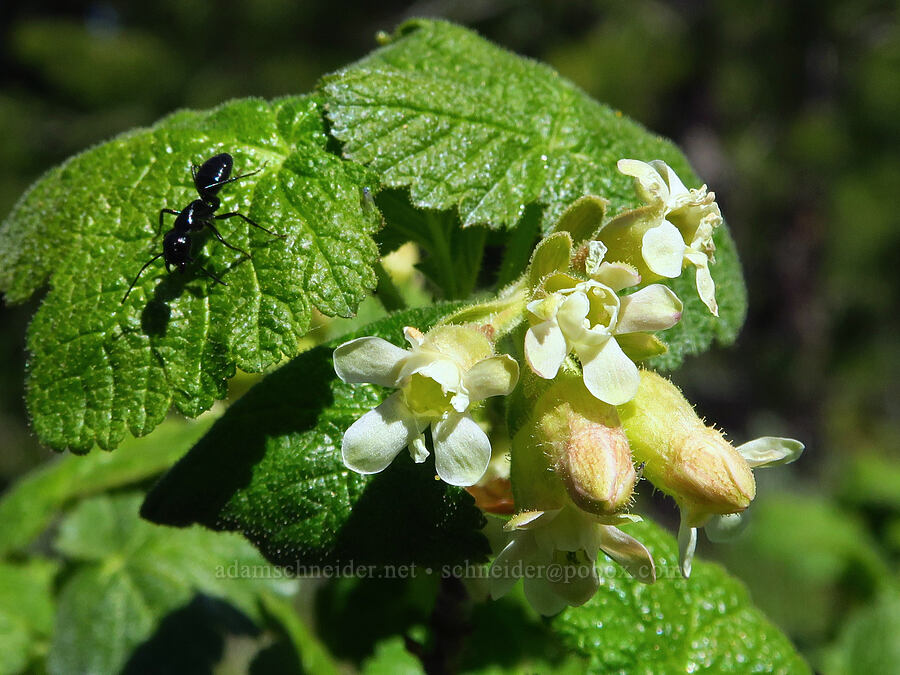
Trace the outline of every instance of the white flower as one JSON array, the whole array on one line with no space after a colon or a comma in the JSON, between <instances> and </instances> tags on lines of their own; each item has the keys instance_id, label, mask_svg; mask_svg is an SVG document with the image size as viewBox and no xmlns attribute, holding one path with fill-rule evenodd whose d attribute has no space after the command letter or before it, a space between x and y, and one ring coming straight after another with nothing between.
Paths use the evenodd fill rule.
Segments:
<instances>
[{"instance_id":1,"label":"white flower","mask_svg":"<svg viewBox=\"0 0 900 675\"><path fill-rule=\"evenodd\" d=\"M565 274L553 275L544 281L545 297L534 300L527 305L531 323L525 338L525 358L534 372L542 378L553 379L569 353L575 352L582 364L584 384L593 396L611 405L621 405L632 399L637 391L640 379L637 367L617 343L616 336L668 329L679 321L683 305L670 289L658 284L648 286L632 294L620 297L617 291L637 282L620 266L608 266L602 278L608 283L601 283L596 277L584 282ZM592 267L598 273L606 262Z\"/></svg>"},{"instance_id":2,"label":"white flower","mask_svg":"<svg viewBox=\"0 0 900 675\"><path fill-rule=\"evenodd\" d=\"M490 571L491 596L496 599L506 594L520 577L524 578L524 591L529 603L542 615L554 615L567 606L579 606L591 598L599 587L599 577L595 565L598 552L602 551L625 568L632 576L645 583L654 583L655 569L651 554L641 543L612 524L607 524L570 504L559 509L523 512L508 521L504 529L514 532L512 538L492 563ZM619 516L614 519L604 519L618 524L640 520L634 516Z\"/></svg>"},{"instance_id":3,"label":"white flower","mask_svg":"<svg viewBox=\"0 0 900 675\"><path fill-rule=\"evenodd\" d=\"M404 350L378 337L363 337L344 343L334 351L334 368L341 380L350 383L367 382L400 389L355 422L345 433L342 444L343 462L352 470L365 474L381 472L407 445L415 462L423 462L428 456L424 432L431 425L437 474L448 484L469 486L477 482L485 472L491 455L491 447L487 436L468 412L472 404L492 396L509 394L515 386L518 376L518 363L508 355L494 356L491 342L478 330L464 326L441 326L425 334L408 326L403 332L412 349Z\"/></svg>"},{"instance_id":4,"label":"white flower","mask_svg":"<svg viewBox=\"0 0 900 675\"><path fill-rule=\"evenodd\" d=\"M621 159L617 164L619 172L634 177L638 196L648 204L660 207L659 223L645 231L643 236L641 254L649 269L662 277L672 278L679 277L684 266L693 265L696 269L696 284L699 296L713 314L718 315L714 283L707 265L714 260L713 232L722 222L721 212L715 200L715 193L708 191L706 185L688 190L672 169L659 159L647 163L630 159Z\"/></svg>"}]
</instances>

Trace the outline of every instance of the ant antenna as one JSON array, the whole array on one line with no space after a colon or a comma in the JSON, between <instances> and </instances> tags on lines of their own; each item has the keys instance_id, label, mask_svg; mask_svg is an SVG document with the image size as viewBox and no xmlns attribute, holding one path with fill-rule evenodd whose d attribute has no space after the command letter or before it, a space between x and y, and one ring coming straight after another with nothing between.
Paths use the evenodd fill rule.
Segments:
<instances>
[{"instance_id":1,"label":"ant antenna","mask_svg":"<svg viewBox=\"0 0 900 675\"><path fill-rule=\"evenodd\" d=\"M124 304L125 301L141 275L146 268L152 263L156 260L165 254L161 252L152 258L144 264L132 282L122 299L120 304Z\"/></svg>"}]
</instances>

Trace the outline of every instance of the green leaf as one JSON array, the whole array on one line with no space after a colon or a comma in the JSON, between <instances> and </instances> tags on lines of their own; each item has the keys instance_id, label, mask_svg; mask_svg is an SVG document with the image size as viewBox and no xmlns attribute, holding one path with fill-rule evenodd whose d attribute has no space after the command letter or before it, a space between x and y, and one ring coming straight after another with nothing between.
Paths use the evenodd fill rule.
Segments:
<instances>
[{"instance_id":1,"label":"green leaf","mask_svg":"<svg viewBox=\"0 0 900 675\"><path fill-rule=\"evenodd\" d=\"M400 27L388 45L324 80L323 89L333 134L344 143L344 155L378 170L384 186L408 188L415 207L444 210L457 209L463 226L482 224L495 228L516 226L529 203L544 205L544 231L548 232L567 207L586 194L609 199L608 215L639 206L631 178L620 174L615 166L618 158L661 159L670 165L690 188L701 183L675 145L591 98L544 64L521 58L484 40L467 29L440 21L414 20ZM692 270L670 284L685 304L682 322L664 334L670 352L649 362L655 368L674 369L686 355L704 351L714 339L726 344L733 341L746 313L746 295L734 244L725 225L716 231L717 261L711 268L721 315L715 319L698 299Z\"/></svg>"},{"instance_id":2,"label":"green leaf","mask_svg":"<svg viewBox=\"0 0 900 675\"><path fill-rule=\"evenodd\" d=\"M53 581L59 566L51 561L36 558L23 565L0 562L0 673L13 673L23 671L31 659L39 655L46 647L46 643L52 630L54 606L52 597Z\"/></svg>"},{"instance_id":3,"label":"green leaf","mask_svg":"<svg viewBox=\"0 0 900 675\"><path fill-rule=\"evenodd\" d=\"M180 111L148 129L131 132L83 153L52 169L29 190L0 228L0 286L10 303L24 300L49 282L50 289L27 335L30 359L27 402L39 438L53 448L84 452L94 444L114 448L128 432L142 436L158 425L172 405L185 415L196 416L225 395L225 383L237 367L254 373L298 352L314 307L326 315L349 316L376 282L372 266L378 253L371 236L381 219L361 198L362 188L373 180L367 171L328 152L319 99L293 96L270 103L256 99L237 100L207 112ZM160 260L144 272L125 304L119 302L142 265L162 250L157 220L161 208L179 209L196 197L189 166L224 150L235 156L235 174L259 170L255 176L223 187L221 213L238 211L286 238L278 239L234 217L218 224L227 241L253 253L250 259L223 246L206 232L196 234L194 251L199 263L228 284L216 286L192 264L185 274L167 274Z\"/></svg>"},{"instance_id":4,"label":"green leaf","mask_svg":"<svg viewBox=\"0 0 900 675\"><path fill-rule=\"evenodd\" d=\"M437 294L446 300L465 299L473 293L480 270L487 231L481 227L461 229L457 215L450 212L417 209L409 203L408 194L395 190L388 190L379 194L376 200L384 216L385 226L379 238L385 245L382 250L393 250L407 241L413 241L423 249L425 257L417 266L434 284Z\"/></svg>"},{"instance_id":5,"label":"green leaf","mask_svg":"<svg viewBox=\"0 0 900 675\"><path fill-rule=\"evenodd\" d=\"M844 626L835 645L825 653L825 664L822 671L834 675L851 675L855 673L885 673L896 672L900 658L900 594L894 591L883 594L870 605L856 612Z\"/></svg>"},{"instance_id":6,"label":"green leaf","mask_svg":"<svg viewBox=\"0 0 900 675\"><path fill-rule=\"evenodd\" d=\"M210 427L214 418L208 415L194 422L172 420L164 422L150 438L127 440L117 453L109 453L97 450L83 457L64 456L31 472L4 494L0 502L0 555L26 549L32 542L70 502L111 489L140 482L167 469L193 445Z\"/></svg>"},{"instance_id":7,"label":"green leaf","mask_svg":"<svg viewBox=\"0 0 900 675\"><path fill-rule=\"evenodd\" d=\"M135 648L151 636L168 613L185 605L198 593L224 599L255 620L260 620L258 597L263 592L287 593L293 590L295 582L267 579L265 561L240 537L200 529L176 530L154 526L140 520L137 512L142 496L133 492L113 497L105 495L83 502L63 521L57 547L64 554L80 562L60 590L53 639L48 659L49 673L95 672L100 673L119 672ZM260 570L259 574L244 574L244 570Z\"/></svg>"},{"instance_id":8,"label":"green leaf","mask_svg":"<svg viewBox=\"0 0 900 675\"><path fill-rule=\"evenodd\" d=\"M284 565L441 563L484 557L488 546L479 531L484 521L472 498L463 490L435 480L433 461L416 466L405 451L382 474L360 475L345 468L340 455L343 432L358 418L381 402L386 390L372 385L344 385L334 373L331 357L334 347L353 336L376 335L403 346L402 326L410 325L424 330L459 306L449 304L408 311L380 320L349 336L304 353L265 378L227 410L210 431L149 493L141 514L157 523L180 525L199 523L218 529L242 531L271 561Z\"/></svg>"},{"instance_id":9,"label":"green leaf","mask_svg":"<svg viewBox=\"0 0 900 675\"><path fill-rule=\"evenodd\" d=\"M752 605L746 588L717 565L695 561L691 579L680 578L675 540L652 522L645 521L628 527L626 531L650 548L655 560L658 580L654 585L643 585L630 577L611 561L601 569L602 582L595 596L585 606L567 609L553 620L553 626L572 650L589 659L589 672L664 673L668 672L765 673L809 673L810 669L794 650L787 638Z\"/></svg>"},{"instance_id":10,"label":"green leaf","mask_svg":"<svg viewBox=\"0 0 900 675\"><path fill-rule=\"evenodd\" d=\"M377 645L375 654L364 661L361 671L362 675L424 675L425 671L420 660L411 654L406 648L403 638L398 636L384 641Z\"/></svg>"}]
</instances>

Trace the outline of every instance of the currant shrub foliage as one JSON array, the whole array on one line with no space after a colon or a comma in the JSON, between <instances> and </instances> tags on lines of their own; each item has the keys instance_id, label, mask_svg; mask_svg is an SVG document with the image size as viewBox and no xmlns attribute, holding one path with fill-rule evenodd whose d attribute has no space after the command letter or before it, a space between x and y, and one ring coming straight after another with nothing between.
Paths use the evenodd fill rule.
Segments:
<instances>
[{"instance_id":1,"label":"currant shrub foliage","mask_svg":"<svg viewBox=\"0 0 900 675\"><path fill-rule=\"evenodd\" d=\"M208 111L184 111L96 146L52 169L29 189L0 227L0 287L9 303L45 293L28 332L27 405L36 433L45 445L83 455L151 434L177 454L148 451L136 462L125 456L109 467L93 452L23 484L0 501L1 520L0 551L21 555L60 510L68 511L55 544L71 566L60 594L49 587L56 568L42 559L15 571L39 606L33 622L16 622L6 666L14 670L31 659L29 639L51 639L47 668L60 673L72 664L96 672L117 671L167 614L198 592L223 598L260 625L273 615L293 646L333 668L320 646L277 607L283 585L210 583L204 572L219 559L254 559L236 536L208 530L239 531L271 562L287 567L333 564L419 565L433 575L453 564L481 565L489 558L491 525L468 490L435 480L434 459L400 457L383 472L365 475L346 468L341 439L358 418L388 401L389 386L341 379L334 371L333 350L364 335L399 345L434 326L446 325L481 301L486 316L497 318L547 279L531 249L552 233L564 250L563 272L593 229L643 205L631 178L616 167L619 159L662 160L691 190L702 184L676 146L585 94L545 65L512 54L453 24L418 19L401 27L368 57L322 79L316 92L269 101L243 98ZM795 673L806 669L783 636L752 607L743 588L715 567L699 564L696 580L675 579L674 542L655 527L625 525L658 561L656 588L617 572L584 609L568 608L550 624L523 617L517 627L554 646L533 665L629 671L713 666L719 672L745 672L749 666ZM737 252L724 222L711 234L716 260L710 267L719 313L714 316L697 295L693 271L660 281L683 302L674 326L660 333L643 365L659 371L675 369L685 357L734 340L746 313L746 298ZM257 173L221 189L222 212L238 211L283 237L271 237L237 218L219 222L223 238L251 254L248 258L204 232L195 234L195 263L185 274L167 273L161 260L148 267L124 303L122 297L141 265L162 250L159 209L182 209L196 197L189 168L222 151L234 155L236 173ZM419 245L431 294L448 300L409 310L378 259L407 240ZM211 409L238 370L265 374L243 398L180 444L168 447L162 423L172 408L191 418ZM314 329L332 317L352 317L377 287L384 317L324 344ZM108 488L139 487L168 467L139 508L143 518L161 525L196 526L175 537L136 518L140 492L103 495ZM498 349L519 357L525 325L508 325L494 335ZM90 628L105 609L96 598L123 608L126 624ZM484 424L503 425L503 404L490 402L477 413ZM151 579L156 559L183 570L161 586ZM586 195L594 199L562 236L559 221ZM504 251L497 269L481 265L488 246ZM112 558L123 559L123 574L107 575ZM207 268L226 283L217 285L197 268ZM98 630L111 636L105 646L94 640ZM502 613L515 604L508 598L496 604ZM385 641L378 653L398 647Z\"/></svg>"}]
</instances>

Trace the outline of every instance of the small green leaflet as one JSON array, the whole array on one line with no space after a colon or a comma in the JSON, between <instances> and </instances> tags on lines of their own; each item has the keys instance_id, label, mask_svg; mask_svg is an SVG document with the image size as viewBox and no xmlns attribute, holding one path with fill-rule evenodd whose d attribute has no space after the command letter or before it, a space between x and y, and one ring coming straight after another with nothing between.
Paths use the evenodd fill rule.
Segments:
<instances>
[{"instance_id":1,"label":"small green leaflet","mask_svg":"<svg viewBox=\"0 0 900 675\"><path fill-rule=\"evenodd\" d=\"M489 550L480 530L484 521L470 494L435 479L433 461L415 465L403 451L383 473L362 476L344 467L341 456L342 434L354 421L381 402L386 390L374 385L346 385L335 376L331 358L334 347L352 337L375 335L399 345L405 344L401 328L408 325L424 330L460 306L447 304L403 312L370 324L356 333L302 354L272 373L231 406L203 439L150 490L141 514L153 522L183 526L196 522L219 530L239 530L271 560L303 573L296 565L445 564L463 560L482 560Z\"/></svg>"},{"instance_id":2,"label":"small green leaflet","mask_svg":"<svg viewBox=\"0 0 900 675\"><path fill-rule=\"evenodd\" d=\"M400 27L387 45L362 60L324 79L322 88L333 135L343 142L345 156L376 169L385 187L408 187L412 203L417 207L443 210L458 209L463 228L479 224L495 228L512 228L520 222L529 203L544 205L543 227L546 232L569 205L584 195L598 195L609 200L608 216L639 206L630 178L617 172L618 158L664 159L691 188L701 183L675 145L587 96L548 66L512 54L464 28L440 21L414 20ZM671 351L647 364L655 368L675 369L686 354L701 353L716 339L725 344L733 341L746 313L746 293L735 248L726 225L716 232L717 262L712 267L721 317L712 317L697 297L692 269L670 284L686 305L681 323L662 335Z\"/></svg>"},{"instance_id":3,"label":"small green leaflet","mask_svg":"<svg viewBox=\"0 0 900 675\"><path fill-rule=\"evenodd\" d=\"M371 173L328 152L320 101L315 97L289 97L271 103L256 99L237 100L208 112L180 111L148 129L131 132L94 148L50 171L29 190L0 229L0 286L9 302L23 301L47 284L51 287L27 335L30 358L27 403L40 439L53 448L85 452L95 443L107 449L117 446L127 430L136 436L150 433L173 404L183 414L194 417L225 395L225 382L238 368L255 373L298 351L314 308L327 315L350 316L376 282L372 266L378 251L371 237L381 222L376 210L361 203L362 188L375 185ZM143 263L162 250L157 220L160 208L181 209L196 197L189 166L226 151L235 156L235 175L259 169L258 175L223 187L220 213L237 210L287 238L278 240L235 218L218 224L226 240L251 252L251 260L223 246L207 233L197 234L194 251L198 261L228 284L215 286L193 266L184 274L167 275L161 259L148 268L123 306L120 299ZM165 229L170 228L173 216L166 216Z\"/></svg>"}]
</instances>

